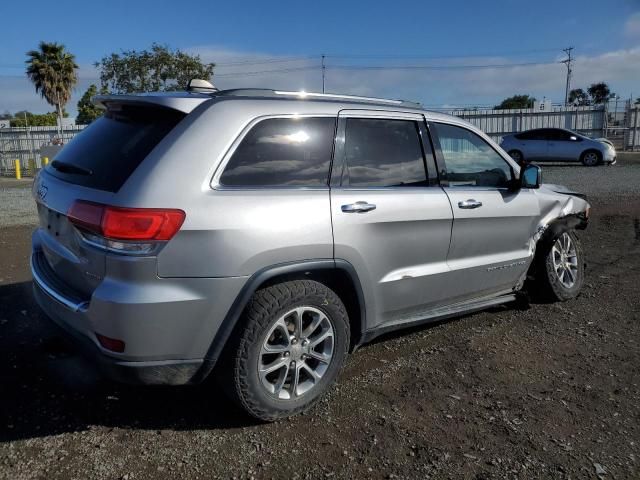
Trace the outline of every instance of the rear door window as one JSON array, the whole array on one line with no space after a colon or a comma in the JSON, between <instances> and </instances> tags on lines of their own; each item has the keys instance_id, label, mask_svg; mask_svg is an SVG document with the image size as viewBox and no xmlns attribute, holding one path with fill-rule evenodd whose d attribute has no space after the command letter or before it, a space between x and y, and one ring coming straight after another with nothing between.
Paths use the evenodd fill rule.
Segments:
<instances>
[{"instance_id":1,"label":"rear door window","mask_svg":"<svg viewBox=\"0 0 640 480\"><path fill-rule=\"evenodd\" d=\"M428 186L424 157L420 140L417 122L409 120L352 118L347 118L345 134L345 169L343 173L342 185L352 187L405 187Z\"/></svg>"},{"instance_id":2,"label":"rear door window","mask_svg":"<svg viewBox=\"0 0 640 480\"><path fill-rule=\"evenodd\" d=\"M263 120L254 126L242 140L227 164L219 180L222 186L241 187L327 187L333 147L336 118L330 117L303 117L301 118L275 118Z\"/></svg>"},{"instance_id":3,"label":"rear door window","mask_svg":"<svg viewBox=\"0 0 640 480\"><path fill-rule=\"evenodd\" d=\"M549 130L548 139L548 140L553 141L569 141L571 136L570 132L563 130L557 129L559 130Z\"/></svg>"},{"instance_id":4,"label":"rear door window","mask_svg":"<svg viewBox=\"0 0 640 480\"><path fill-rule=\"evenodd\" d=\"M124 183L156 145L170 132L186 114L163 108L121 105L113 107L79 134L57 154L47 171L53 175L67 182L91 188L114 192L118 191Z\"/></svg>"}]
</instances>

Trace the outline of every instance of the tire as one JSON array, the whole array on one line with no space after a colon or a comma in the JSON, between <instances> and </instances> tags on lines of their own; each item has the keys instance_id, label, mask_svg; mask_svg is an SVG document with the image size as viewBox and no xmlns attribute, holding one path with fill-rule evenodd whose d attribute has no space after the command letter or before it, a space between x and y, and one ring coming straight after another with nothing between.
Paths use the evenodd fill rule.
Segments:
<instances>
[{"instance_id":1,"label":"tire","mask_svg":"<svg viewBox=\"0 0 640 480\"><path fill-rule=\"evenodd\" d=\"M310 408L334 382L346 360L349 344L349 324L347 312L340 298L331 290L321 283L308 280L283 282L256 291L246 307L237 332L227 349L223 363L223 386L233 400L254 418L265 421L273 421L300 413ZM312 344L324 335L325 339L314 345ZM274 365L279 367L264 375ZM294 382L296 372L298 382Z\"/></svg>"},{"instance_id":2,"label":"tire","mask_svg":"<svg viewBox=\"0 0 640 480\"><path fill-rule=\"evenodd\" d=\"M581 155L580 160L584 166L596 166L602 162L602 157L600 153L596 150L587 150Z\"/></svg>"},{"instance_id":3,"label":"tire","mask_svg":"<svg viewBox=\"0 0 640 480\"><path fill-rule=\"evenodd\" d=\"M567 228L563 228L544 239L538 247L539 251L536 255L535 276L534 286L535 290L534 294L542 300L551 302L571 300L579 295L584 282L585 263L583 251L579 240L574 231Z\"/></svg>"},{"instance_id":4,"label":"tire","mask_svg":"<svg viewBox=\"0 0 640 480\"><path fill-rule=\"evenodd\" d=\"M509 156L520 165L524 165L526 162L522 153L518 150L510 150L508 153Z\"/></svg>"}]
</instances>

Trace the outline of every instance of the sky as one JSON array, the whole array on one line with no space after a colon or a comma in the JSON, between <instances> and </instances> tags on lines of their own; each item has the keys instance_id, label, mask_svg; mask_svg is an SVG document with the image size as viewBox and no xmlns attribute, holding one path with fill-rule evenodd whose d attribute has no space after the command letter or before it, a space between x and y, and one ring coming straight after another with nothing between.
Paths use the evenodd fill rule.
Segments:
<instances>
[{"instance_id":1,"label":"sky","mask_svg":"<svg viewBox=\"0 0 640 480\"><path fill-rule=\"evenodd\" d=\"M99 73L92 64L106 55L124 50L149 48L154 41L201 56L204 61L217 63L212 81L220 88L254 87L314 91L322 90L321 55L325 54L325 91L413 100L432 107L490 106L513 94L527 94L557 102L564 101L566 71L563 48L572 46L575 59L572 86L586 88L592 83L604 80L621 98L640 97L640 0L576 0L413 1L338 1L220 2L196 0L181 2L159 0L47 1L1 2L2 34L0 38L0 112L26 110L40 113L54 110L39 97L23 73L27 50L36 48L40 40L60 42L75 56L79 67L79 82L66 109L74 116L78 99L91 83L99 83Z\"/></svg>"}]
</instances>

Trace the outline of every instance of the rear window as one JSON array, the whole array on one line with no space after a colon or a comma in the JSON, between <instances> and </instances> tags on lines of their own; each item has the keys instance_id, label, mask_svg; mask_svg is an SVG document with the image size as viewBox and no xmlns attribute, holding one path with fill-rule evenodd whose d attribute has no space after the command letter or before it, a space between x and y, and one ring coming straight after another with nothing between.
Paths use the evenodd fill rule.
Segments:
<instances>
[{"instance_id":1,"label":"rear window","mask_svg":"<svg viewBox=\"0 0 640 480\"><path fill-rule=\"evenodd\" d=\"M156 145L170 132L186 114L163 108L122 105L113 107L79 134L57 154L54 160L77 168L61 168L48 167L49 173L70 183L101 190L116 192L124 183Z\"/></svg>"}]
</instances>

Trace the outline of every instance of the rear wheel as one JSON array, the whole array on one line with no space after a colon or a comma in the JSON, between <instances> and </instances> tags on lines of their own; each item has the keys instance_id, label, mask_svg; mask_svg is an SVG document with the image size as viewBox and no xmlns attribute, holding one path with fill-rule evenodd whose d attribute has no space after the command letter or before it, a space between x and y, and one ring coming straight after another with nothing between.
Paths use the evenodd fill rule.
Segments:
<instances>
[{"instance_id":1,"label":"rear wheel","mask_svg":"<svg viewBox=\"0 0 640 480\"><path fill-rule=\"evenodd\" d=\"M594 150L588 150L582 154L581 158L581 162L586 166L594 166L598 165L601 161L601 157L600 153Z\"/></svg>"},{"instance_id":2,"label":"rear wheel","mask_svg":"<svg viewBox=\"0 0 640 480\"><path fill-rule=\"evenodd\" d=\"M565 301L577 297L584 282L584 258L580 242L573 230L564 229L547 239L538 247L542 249L537 257L536 281L538 293L544 299L551 301Z\"/></svg>"},{"instance_id":3,"label":"rear wheel","mask_svg":"<svg viewBox=\"0 0 640 480\"><path fill-rule=\"evenodd\" d=\"M346 359L349 342L349 327L346 309L337 295L321 283L306 280L286 282L256 291L244 313L243 323L236 341L229 349L227 363L224 367L227 382L226 386L233 399L254 417L268 422L299 413L309 408L333 383Z\"/></svg>"}]
</instances>

